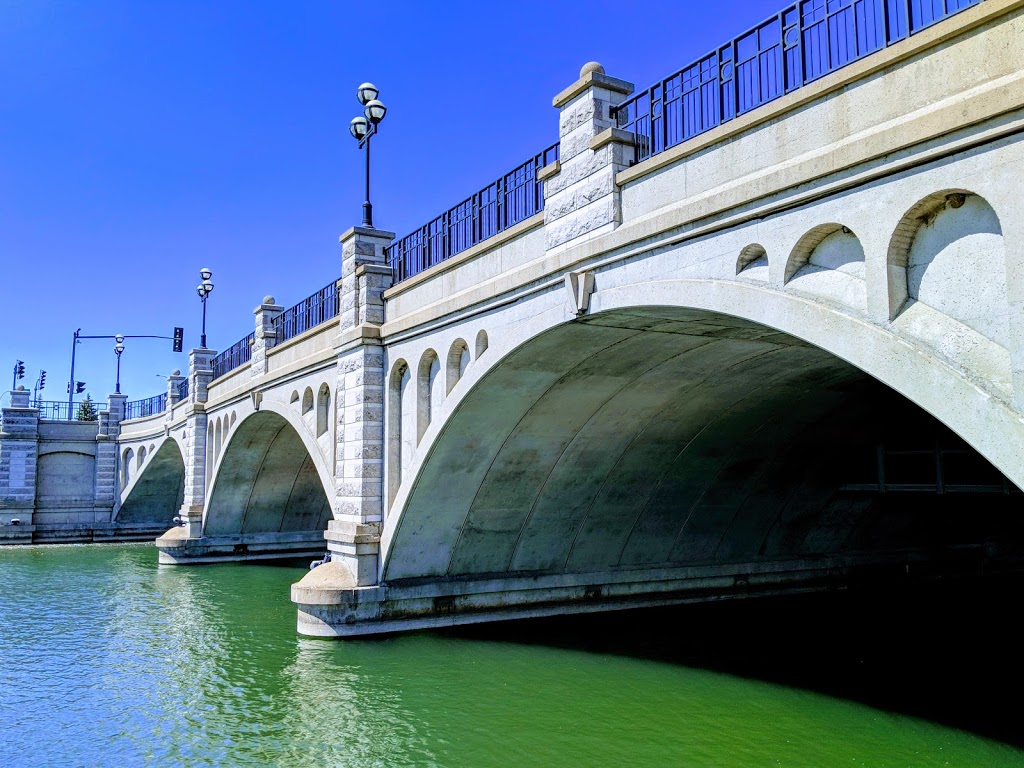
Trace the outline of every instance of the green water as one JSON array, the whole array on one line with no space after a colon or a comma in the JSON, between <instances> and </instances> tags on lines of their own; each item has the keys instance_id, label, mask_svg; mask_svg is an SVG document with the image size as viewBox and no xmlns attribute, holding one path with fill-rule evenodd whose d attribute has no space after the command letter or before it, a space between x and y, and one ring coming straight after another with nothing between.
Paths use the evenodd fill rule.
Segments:
<instances>
[{"instance_id":1,"label":"green water","mask_svg":"<svg viewBox=\"0 0 1024 768\"><path fill-rule=\"evenodd\" d=\"M153 548L137 546L19 548L0 550L0 766L268 765L283 766L790 766L818 768L829 766L1024 766L1024 751L1004 742L1014 734L1016 705L997 703L1007 680L979 679L993 670L989 659L953 669L956 653L943 650L935 675L953 680L958 688L944 697L944 683L918 697L902 688L927 686L927 674L901 672L921 651L905 648L903 631L886 642L899 649L889 664L879 664L879 654L846 656L835 636L850 634L858 647L868 635L886 635L886 626L843 632L843 618L810 621L823 629L819 635L788 634L780 629L821 610L814 602L637 614L621 613L582 620L505 625L443 634L423 633L378 640L331 642L298 638L287 586L303 574L302 566L218 565L190 568L157 567ZM999 711L1008 711L1001 742L980 735ZM852 695L851 699L820 692L832 687ZM906 711L929 711L932 720L909 716ZM875 683L892 676L892 692ZM970 730L935 721L968 722ZM823 657L839 656L836 664L822 666Z\"/></svg>"}]
</instances>

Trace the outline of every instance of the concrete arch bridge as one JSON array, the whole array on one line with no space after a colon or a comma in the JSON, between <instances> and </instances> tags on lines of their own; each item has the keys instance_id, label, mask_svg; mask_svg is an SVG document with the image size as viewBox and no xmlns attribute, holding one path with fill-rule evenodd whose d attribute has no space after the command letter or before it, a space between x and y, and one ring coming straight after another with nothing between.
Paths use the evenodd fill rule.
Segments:
<instances>
[{"instance_id":1,"label":"concrete arch bridge","mask_svg":"<svg viewBox=\"0 0 1024 768\"><path fill-rule=\"evenodd\" d=\"M148 455L121 490L119 514L142 514L147 505L174 507L185 522L157 540L162 562L186 562L330 550L332 558L292 587L303 634L336 636L575 611L588 611L846 585L859 578L1019 567L1024 476L1024 72L1024 3L987 0L792 88L707 130L693 130L681 101L669 102L673 78L644 94L592 64L553 102L559 113L559 159L546 152L501 182L539 196L503 200L519 214L506 226L491 216L486 189L462 209L400 241L387 231L355 227L342 236L341 279L290 311L265 298L238 364L226 367L213 350L193 350L187 388L174 379L166 413L121 424L120 457ZM758 57L782 56L802 39L786 26L777 50L766 43ZM742 64L718 61L722 83Z\"/></svg>"}]
</instances>

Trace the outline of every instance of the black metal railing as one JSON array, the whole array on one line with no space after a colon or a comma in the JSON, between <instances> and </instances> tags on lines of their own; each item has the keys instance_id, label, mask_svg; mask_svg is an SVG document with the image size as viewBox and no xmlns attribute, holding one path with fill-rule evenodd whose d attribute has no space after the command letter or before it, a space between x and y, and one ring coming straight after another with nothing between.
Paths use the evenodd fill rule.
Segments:
<instances>
[{"instance_id":1,"label":"black metal railing","mask_svg":"<svg viewBox=\"0 0 1024 768\"><path fill-rule=\"evenodd\" d=\"M286 310L274 319L273 326L279 343L294 337L337 316L339 311L339 296L336 281L333 281L323 288L296 305Z\"/></svg>"},{"instance_id":2,"label":"black metal railing","mask_svg":"<svg viewBox=\"0 0 1024 768\"><path fill-rule=\"evenodd\" d=\"M166 410L167 393L165 392L155 396L141 400L127 402L125 406L125 411L124 420L142 418L162 413Z\"/></svg>"},{"instance_id":3,"label":"black metal railing","mask_svg":"<svg viewBox=\"0 0 1024 768\"><path fill-rule=\"evenodd\" d=\"M402 281L471 247L526 219L543 210L544 202L542 182L537 179L538 170L559 159L559 144L556 143L410 234L393 243L386 251L388 262L393 271L395 284Z\"/></svg>"},{"instance_id":4,"label":"black metal railing","mask_svg":"<svg viewBox=\"0 0 1024 768\"><path fill-rule=\"evenodd\" d=\"M189 393L189 379L185 378L179 383L178 388L178 402L184 401L188 399Z\"/></svg>"},{"instance_id":5,"label":"black metal railing","mask_svg":"<svg viewBox=\"0 0 1024 768\"><path fill-rule=\"evenodd\" d=\"M250 361L252 345L256 334L253 332L216 356L212 362L213 378L216 379Z\"/></svg>"},{"instance_id":6,"label":"black metal railing","mask_svg":"<svg viewBox=\"0 0 1024 768\"><path fill-rule=\"evenodd\" d=\"M77 421L81 402L73 403L69 410L69 403L65 401L48 401L36 400L31 402L31 407L40 409L39 416L41 420L66 421ZM97 403L90 400L94 416L91 421L98 420L98 415L101 408L106 408L106 403Z\"/></svg>"},{"instance_id":7,"label":"black metal railing","mask_svg":"<svg viewBox=\"0 0 1024 768\"><path fill-rule=\"evenodd\" d=\"M984 0L801 0L759 25L619 105L615 111L617 126L635 134L635 162L642 161L892 44Z\"/></svg>"}]
</instances>

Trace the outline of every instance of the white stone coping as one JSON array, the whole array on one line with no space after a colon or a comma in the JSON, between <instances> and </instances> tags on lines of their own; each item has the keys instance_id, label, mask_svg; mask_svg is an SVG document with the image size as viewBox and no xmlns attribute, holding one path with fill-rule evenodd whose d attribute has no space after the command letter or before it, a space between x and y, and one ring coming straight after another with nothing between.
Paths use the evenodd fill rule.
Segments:
<instances>
[{"instance_id":1,"label":"white stone coping","mask_svg":"<svg viewBox=\"0 0 1024 768\"><path fill-rule=\"evenodd\" d=\"M582 93L591 88L600 88L617 93L628 95L634 91L634 85L630 82L594 71L588 73L573 84L555 96L552 103L555 108L560 108Z\"/></svg>"},{"instance_id":2,"label":"white stone coping","mask_svg":"<svg viewBox=\"0 0 1024 768\"><path fill-rule=\"evenodd\" d=\"M618 143L626 144L632 146L635 140L635 134L616 127L609 127L591 138L589 142L589 149L596 151L607 144Z\"/></svg>"},{"instance_id":3,"label":"white stone coping","mask_svg":"<svg viewBox=\"0 0 1024 768\"><path fill-rule=\"evenodd\" d=\"M536 173L536 177L538 181L544 181L558 174L561 169L561 162L557 160L540 169Z\"/></svg>"},{"instance_id":4,"label":"white stone coping","mask_svg":"<svg viewBox=\"0 0 1024 768\"><path fill-rule=\"evenodd\" d=\"M343 243L355 236L358 235L370 238L377 238L391 240L395 239L397 233L359 226L353 226L339 236L339 242Z\"/></svg>"}]
</instances>

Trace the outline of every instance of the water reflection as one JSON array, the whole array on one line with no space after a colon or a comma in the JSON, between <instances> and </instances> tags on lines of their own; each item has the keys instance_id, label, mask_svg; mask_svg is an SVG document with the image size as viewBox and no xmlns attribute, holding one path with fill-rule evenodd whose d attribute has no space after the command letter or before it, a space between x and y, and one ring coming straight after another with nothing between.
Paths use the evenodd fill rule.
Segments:
<instances>
[{"instance_id":1,"label":"water reflection","mask_svg":"<svg viewBox=\"0 0 1024 768\"><path fill-rule=\"evenodd\" d=\"M745 611L732 625L708 613L613 615L568 622L542 622L340 643L298 638L287 586L303 574L300 568L224 564L190 568L158 568L154 550L143 546L8 549L0 553L0 638L6 661L0 668L0 712L6 729L0 743L0 765L117 765L546 766L638 765L709 766L955 765L1024 766L1024 752L975 735L815 692L832 686L820 648L838 655L864 641L868 631L816 610L816 634L783 631L806 607ZM923 639L889 616L870 631L887 634L893 665L920 651ZM867 668L869 677L886 671L870 653L848 675ZM918 685L917 677L903 675L892 679ZM991 680L973 692L995 688Z\"/></svg>"}]
</instances>

